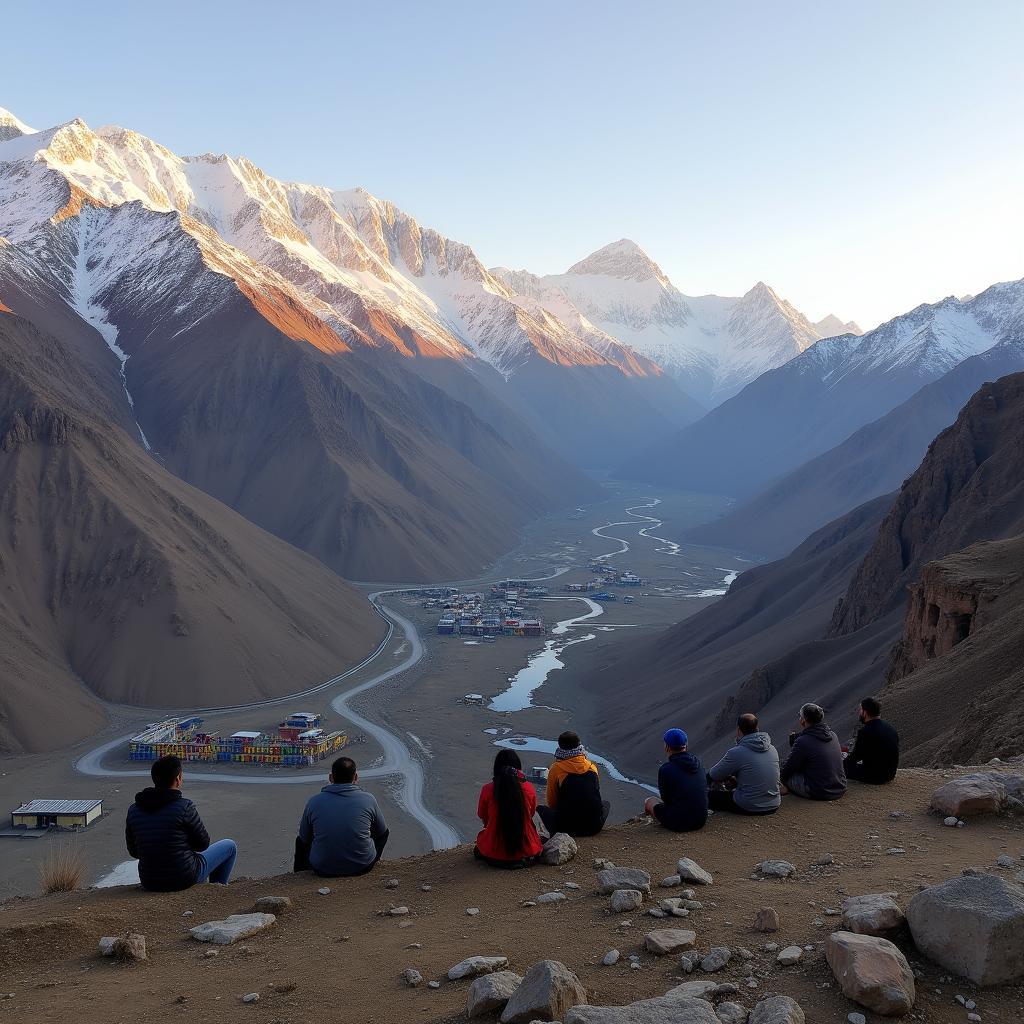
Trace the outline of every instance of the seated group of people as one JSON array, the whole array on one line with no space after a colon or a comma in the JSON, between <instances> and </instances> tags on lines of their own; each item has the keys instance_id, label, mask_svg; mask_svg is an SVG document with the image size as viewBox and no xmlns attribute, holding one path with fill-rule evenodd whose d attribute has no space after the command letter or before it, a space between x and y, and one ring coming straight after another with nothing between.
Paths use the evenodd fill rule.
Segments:
<instances>
[{"instance_id":1,"label":"seated group of people","mask_svg":"<svg viewBox=\"0 0 1024 1024\"><path fill-rule=\"evenodd\" d=\"M845 754L821 707L809 702L800 709L800 731L789 734L790 755L782 763L768 733L760 730L756 714L742 714L737 721L736 744L707 772L699 757L689 752L686 732L672 727L662 737L667 758L658 771L659 796L647 799L644 810L666 828L677 832L696 831L705 825L709 810L749 815L767 815L779 810L784 794L815 800L837 800L846 793L848 780L881 785L895 778L900 753L897 730L881 719L881 704L870 696L860 703L860 728L853 749ZM599 774L575 731L562 732L548 776L544 804L539 806L534 786L526 779L518 753L504 748L495 756L493 778L481 788L477 813L483 824L474 848L474 857L493 866L518 869L536 862L544 846L537 820L548 834L563 832L578 837L599 834L609 815L610 803L601 796ZM151 766L153 786L138 793L126 816L126 841L129 854L139 860L140 882L149 891L176 891L203 881L227 884L237 854L236 844L230 838L212 843L193 803L182 795L182 763L177 757L165 756ZM327 785L306 803L295 844L294 871L307 870L329 877L367 874L380 860L390 833L374 796L359 787L356 763L349 757L340 757L333 763Z\"/></svg>"}]
</instances>

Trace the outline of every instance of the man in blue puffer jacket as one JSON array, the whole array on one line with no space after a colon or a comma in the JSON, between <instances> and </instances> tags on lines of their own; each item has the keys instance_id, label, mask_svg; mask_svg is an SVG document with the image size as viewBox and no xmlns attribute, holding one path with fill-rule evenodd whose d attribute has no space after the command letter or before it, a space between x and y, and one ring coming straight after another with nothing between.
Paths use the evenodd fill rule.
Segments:
<instances>
[{"instance_id":1,"label":"man in blue puffer jacket","mask_svg":"<svg viewBox=\"0 0 1024 1024\"><path fill-rule=\"evenodd\" d=\"M181 795L182 763L176 756L168 755L156 760L150 769L154 785L137 793L134 802L128 809L126 823L126 842L128 853L139 860L139 876L144 889L159 892L179 891L206 880L227 885L237 852L235 841L228 839L212 843L192 801Z\"/></svg>"}]
</instances>

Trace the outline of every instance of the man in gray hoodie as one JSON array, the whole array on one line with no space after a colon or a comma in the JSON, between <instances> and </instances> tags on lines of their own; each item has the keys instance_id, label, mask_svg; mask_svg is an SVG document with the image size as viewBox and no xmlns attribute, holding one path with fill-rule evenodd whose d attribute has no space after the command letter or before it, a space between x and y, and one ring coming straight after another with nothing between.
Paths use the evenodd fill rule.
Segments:
<instances>
[{"instance_id":1,"label":"man in gray hoodie","mask_svg":"<svg viewBox=\"0 0 1024 1024\"><path fill-rule=\"evenodd\" d=\"M300 824L295 856L295 871L312 868L316 874L329 877L361 875L371 870L380 858L389 836L389 830L375 798L357 785L358 775L355 762L350 757L339 757L333 764L327 785L307 802Z\"/></svg>"},{"instance_id":2,"label":"man in gray hoodie","mask_svg":"<svg viewBox=\"0 0 1024 1024\"><path fill-rule=\"evenodd\" d=\"M709 809L751 815L773 814L781 804L779 757L768 733L759 731L757 715L748 713L740 716L737 722L736 743L708 773L708 783L725 783L727 788L723 790L712 789L709 793Z\"/></svg>"}]
</instances>

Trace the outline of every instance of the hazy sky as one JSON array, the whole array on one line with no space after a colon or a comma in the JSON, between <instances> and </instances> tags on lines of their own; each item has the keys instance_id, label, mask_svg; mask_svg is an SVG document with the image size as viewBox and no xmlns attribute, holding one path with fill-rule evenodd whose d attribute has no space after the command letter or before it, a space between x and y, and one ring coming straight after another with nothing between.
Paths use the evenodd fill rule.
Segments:
<instances>
[{"instance_id":1,"label":"hazy sky","mask_svg":"<svg viewBox=\"0 0 1024 1024\"><path fill-rule=\"evenodd\" d=\"M67 3L5 5L0 24L0 103L39 129L79 116L95 127L112 122L136 129L183 153L214 151L246 155L274 175L340 187L362 185L451 236L472 244L485 262L556 273L607 242L626 236L640 243L685 293L739 294L761 278L815 319L830 311L871 325L916 305L1024 274L1024 2L1007 2L602 3L301 2Z\"/></svg>"}]
</instances>

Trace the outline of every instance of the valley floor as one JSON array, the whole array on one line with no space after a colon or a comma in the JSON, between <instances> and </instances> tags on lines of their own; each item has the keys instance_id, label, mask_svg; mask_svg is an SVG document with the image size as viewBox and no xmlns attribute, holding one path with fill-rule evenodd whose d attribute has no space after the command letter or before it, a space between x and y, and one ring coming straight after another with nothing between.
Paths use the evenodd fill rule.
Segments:
<instances>
[{"instance_id":1,"label":"valley floor","mask_svg":"<svg viewBox=\"0 0 1024 1024\"><path fill-rule=\"evenodd\" d=\"M839 919L823 912L838 908L846 895L893 891L903 907L915 891L977 865L992 870L999 853L1022 854L1022 833L1017 821L997 816L973 821L965 829L950 829L925 811L931 793L951 772L906 770L887 788L855 787L839 803L822 805L788 798L779 814L762 820L715 815L702 832L677 837L645 822L626 822L580 843L579 856L564 866L499 872L474 863L469 846L385 863L368 877L323 882L308 874L235 881L229 887L205 886L172 895L150 895L131 887L10 900L0 905L0 992L0 1020L31 1022L72 1019L84 1024L211 1019L292 1022L339 1020L352 1024L397 1020L442 1024L464 1020L468 982L448 982L447 969L469 954L505 955L520 975L541 957L560 960L579 975L593 1004L613 1005L663 993L675 984L704 975L680 976L677 957L654 958L642 950L645 932L668 924L638 913L613 916L597 892L592 861L597 856L649 871L655 881L673 872L677 857L690 856L714 875L714 885L696 893L706 906L686 919L702 952L715 945L730 946L735 956L714 978L739 984L739 1001L749 1008L771 991L791 995L801 1003L811 1024L842 1021L859 1008L842 997L824 960L821 943ZM1024 987L983 990L953 979L906 947L913 966L920 970L914 1019L932 1024L960 1024L967 1016L955 995L976 999L983 1022L1006 1024L1024 1019ZM296 904L268 931L210 957L187 933L197 923L249 910L262 895L288 895ZM129 929L146 934L150 960L127 968L96 956L97 939ZM751 879L755 864L766 857L791 860L799 870L787 881ZM767 942L813 946L795 967L778 967ZM767 936L751 930L752 917L765 905L778 909L782 930ZM406 987L401 972L410 967L441 983L438 989ZM523 906L523 902L561 886L568 899L552 905ZM618 965L603 967L600 959L612 947L623 952ZM393 905L408 906L408 917L380 916ZM257 1005L241 1005L242 995L260 992ZM812 866L827 852L836 860L831 866ZM736 953L741 946L755 953L749 963ZM674 894L655 885L653 899ZM639 955L640 970L628 967L631 954ZM265 809L263 821L272 821L277 809ZM905 849L905 855L886 855L892 846Z\"/></svg>"},{"instance_id":2,"label":"valley floor","mask_svg":"<svg viewBox=\"0 0 1024 1024\"><path fill-rule=\"evenodd\" d=\"M656 504L649 490L610 484L608 498L579 513L546 517L525 530L516 548L475 580L457 581L474 590L506 576L553 577L548 583L552 600L537 603L550 628L558 621L587 613L587 604L561 590L565 583L590 580L589 560L603 554L615 568L629 567L651 583L635 592L635 604L626 606L620 598L631 591L615 587L620 599L561 639L594 638L565 648L565 663L584 659L588 650L642 630L660 629L695 612L723 589L726 576L749 565L719 550L677 546L670 538L722 511L723 499L684 494L663 494ZM418 599L395 593L385 598L387 607L412 621L424 644L424 656L414 667L351 700L351 708L398 737L422 766L426 807L467 841L480 828L475 816L477 790L489 777L497 736L484 730L507 730L548 741L590 714L585 684L558 698L561 709L548 707L545 688L533 697L537 706L510 713L459 703L466 692L480 692L489 699L504 691L544 642L525 638L505 638L494 644L465 643L464 638L436 636L436 611L420 609ZM138 774L89 778L73 770L72 764L101 745L129 734L166 712L120 706L107 708L111 720L105 732L66 752L5 759L0 765L0 813L34 797L103 797L106 816L80 835L0 840L5 869L0 878L0 898L37 891L39 866L52 846L71 841L82 851L92 883L125 863L122 829L124 812L145 779L147 766L127 761L122 744L100 760L103 768ZM267 775L263 767L186 766L186 786L214 837L231 836L241 845L237 870L253 876L274 874L290 866L293 837L303 806L328 769L325 763L319 772L282 768L273 775L278 785L236 784L227 775ZM395 776L366 779L366 785L381 802L393 831L388 857L424 852L431 847L426 831L405 812ZM376 771L386 754L379 741L330 708L336 688L299 701L303 710L321 711L329 728L346 728L357 741L349 751L364 770ZM291 708L290 704L206 716L212 729L270 729ZM614 780L606 769L601 786L613 805L611 819L618 822L632 815L648 793L641 786ZM378 659L342 684L345 690L400 664L408 655L408 641L399 630ZM549 754L521 750L525 766L548 764ZM655 735L652 742L648 783L655 778L661 751ZM223 775L224 781L188 781L188 774ZM623 752L596 750L614 762ZM367 593L382 587L366 584Z\"/></svg>"}]
</instances>

